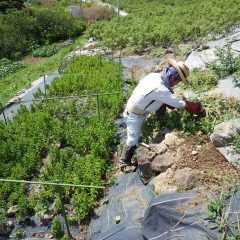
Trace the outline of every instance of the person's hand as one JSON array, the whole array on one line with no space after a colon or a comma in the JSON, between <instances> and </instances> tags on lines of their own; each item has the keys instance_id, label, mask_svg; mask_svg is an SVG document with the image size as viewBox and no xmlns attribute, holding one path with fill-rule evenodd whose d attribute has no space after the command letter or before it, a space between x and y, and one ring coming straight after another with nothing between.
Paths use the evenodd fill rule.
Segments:
<instances>
[{"instance_id":1,"label":"person's hand","mask_svg":"<svg viewBox=\"0 0 240 240\"><path fill-rule=\"evenodd\" d=\"M198 117L203 118L207 117L206 116L206 109L204 107L201 112L198 114L197 113Z\"/></svg>"},{"instance_id":2,"label":"person's hand","mask_svg":"<svg viewBox=\"0 0 240 240\"><path fill-rule=\"evenodd\" d=\"M202 106L203 105L199 102L194 102L186 101L186 103L185 110L191 114L197 114L197 115L201 113L204 109Z\"/></svg>"}]
</instances>

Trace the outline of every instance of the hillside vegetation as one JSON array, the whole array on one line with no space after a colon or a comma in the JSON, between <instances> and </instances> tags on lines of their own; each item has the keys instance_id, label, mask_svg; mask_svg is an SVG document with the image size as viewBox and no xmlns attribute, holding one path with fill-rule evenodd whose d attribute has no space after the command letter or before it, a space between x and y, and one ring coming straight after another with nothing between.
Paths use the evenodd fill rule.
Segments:
<instances>
[{"instance_id":1,"label":"hillside vegetation","mask_svg":"<svg viewBox=\"0 0 240 240\"><path fill-rule=\"evenodd\" d=\"M182 41L192 40L208 34L220 33L224 29L229 27L239 21L240 17L239 0L186 0L182 1L178 0L172 0L168 1L162 0L153 0L149 1L145 0L120 0L121 8L130 14L126 17L116 17L110 21L103 21L93 24L89 29L89 36L91 36L102 41L102 43L111 47L120 48L130 46L134 47L136 50L140 50L149 45L166 47L172 44L176 44ZM115 0L105 0L104 2L112 3L113 5L117 4Z\"/></svg>"}]
</instances>

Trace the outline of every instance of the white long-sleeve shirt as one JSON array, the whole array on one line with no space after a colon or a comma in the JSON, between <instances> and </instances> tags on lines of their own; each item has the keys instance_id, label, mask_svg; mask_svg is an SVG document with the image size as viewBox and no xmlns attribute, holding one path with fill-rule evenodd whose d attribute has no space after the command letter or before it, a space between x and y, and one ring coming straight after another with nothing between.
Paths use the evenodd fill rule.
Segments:
<instances>
[{"instance_id":1,"label":"white long-sleeve shirt","mask_svg":"<svg viewBox=\"0 0 240 240\"><path fill-rule=\"evenodd\" d=\"M148 112L152 112L157 110L162 106L160 105L166 104L176 108L184 108L186 104L185 101L182 100L174 96L166 86L165 86L161 77L161 74L157 73L151 73L142 79L141 79L137 86L134 90L131 96L128 101L130 102L136 106L141 110Z\"/></svg>"}]
</instances>

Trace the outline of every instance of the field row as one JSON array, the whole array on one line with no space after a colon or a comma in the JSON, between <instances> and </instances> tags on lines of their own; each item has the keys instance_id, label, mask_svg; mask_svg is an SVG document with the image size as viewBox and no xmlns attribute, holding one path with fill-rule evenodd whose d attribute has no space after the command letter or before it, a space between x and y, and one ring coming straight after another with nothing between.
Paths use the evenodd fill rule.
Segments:
<instances>
[{"instance_id":1,"label":"field row","mask_svg":"<svg viewBox=\"0 0 240 240\"><path fill-rule=\"evenodd\" d=\"M48 97L78 95L88 92L102 93L107 91L111 93L119 90L120 94L115 94L99 96L98 103L96 97L87 97L80 101L66 100L56 100L46 101L38 105L32 105L31 111L23 107L13 121L6 124L0 121L0 157L1 161L0 178L31 180L52 181L58 180L64 183L68 183L103 186L106 173L111 165L109 160L112 152L112 148L116 142L116 132L114 121L118 115L123 102L122 87L122 78L120 74L115 74L122 70L118 63L99 57L76 57L66 69L66 73L86 73L85 79L78 79L78 77L64 76L57 79L48 88ZM57 213L60 209L60 201L55 195L55 189L51 187L41 187L39 191L35 191L28 186L5 183L0 185L0 193L1 219L5 218L7 209L13 205L17 205L17 220L22 220L29 214L36 213L41 218L52 204ZM65 203L73 204L74 208L70 215L72 220L81 220L87 215L94 205L99 193L97 189L84 189L65 187L64 192ZM97 110L97 104L101 114L100 119ZM109 73L109 77L103 75L102 73Z\"/></svg>"}]
</instances>

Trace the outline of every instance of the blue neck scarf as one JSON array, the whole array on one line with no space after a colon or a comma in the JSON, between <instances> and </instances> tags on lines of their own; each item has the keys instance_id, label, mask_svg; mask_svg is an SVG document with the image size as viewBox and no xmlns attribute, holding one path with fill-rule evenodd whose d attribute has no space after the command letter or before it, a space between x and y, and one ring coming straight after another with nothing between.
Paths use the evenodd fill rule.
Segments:
<instances>
[{"instance_id":1,"label":"blue neck scarf","mask_svg":"<svg viewBox=\"0 0 240 240\"><path fill-rule=\"evenodd\" d=\"M166 69L163 72L161 77L163 81L165 88L166 86L173 95L174 92L172 87L171 87L169 79L171 75L173 75L177 78L179 78L179 75L177 71L170 65L168 65Z\"/></svg>"}]
</instances>

